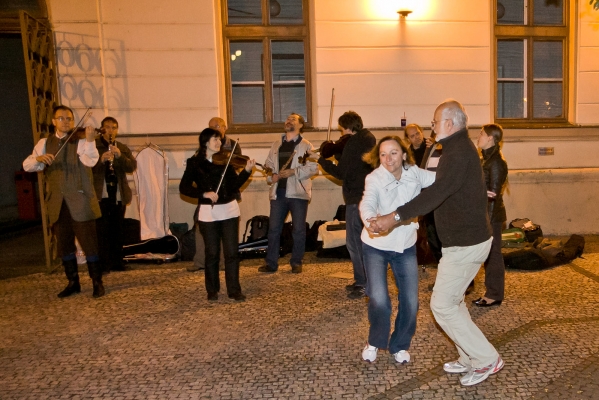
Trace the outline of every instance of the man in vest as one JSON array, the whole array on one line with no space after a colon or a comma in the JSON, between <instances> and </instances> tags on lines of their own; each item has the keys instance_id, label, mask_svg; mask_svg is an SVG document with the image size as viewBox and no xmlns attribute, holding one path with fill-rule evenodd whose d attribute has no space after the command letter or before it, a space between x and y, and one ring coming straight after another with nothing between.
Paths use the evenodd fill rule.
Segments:
<instances>
[{"instance_id":1,"label":"man in vest","mask_svg":"<svg viewBox=\"0 0 599 400\"><path fill-rule=\"evenodd\" d=\"M46 180L46 203L49 222L57 239L58 256L61 257L69 285L57 296L63 298L81 291L76 255L75 236L85 253L90 276L93 284L93 297L102 297L105 293L102 281L102 273L99 261L95 220L101 216L100 208L94 189L91 169L100 158L95 143L95 130L92 126L85 127L85 138L72 140L67 139L75 127L72 109L65 106L57 106L53 111L53 123L56 133L39 141L34 148L33 153L24 160L23 165L24 170L29 172L44 171Z\"/></svg>"},{"instance_id":2,"label":"man in vest","mask_svg":"<svg viewBox=\"0 0 599 400\"><path fill-rule=\"evenodd\" d=\"M92 170L96 195L100 203L102 217L96 221L100 262L104 272L124 270L123 257L123 223L126 207L132 201L132 193L125 174L134 172L137 166L137 161L133 156L131 151L125 144L115 141L118 133L118 123L115 118L108 116L102 121L101 126L104 131L101 136L97 138L95 142L100 158Z\"/></svg>"}]
</instances>

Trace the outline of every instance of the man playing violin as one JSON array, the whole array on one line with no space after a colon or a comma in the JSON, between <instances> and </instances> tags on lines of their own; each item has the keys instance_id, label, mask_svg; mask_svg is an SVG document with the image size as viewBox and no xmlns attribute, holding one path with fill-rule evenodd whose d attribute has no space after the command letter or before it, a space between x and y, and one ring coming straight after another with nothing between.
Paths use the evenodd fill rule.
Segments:
<instances>
[{"instance_id":1,"label":"man playing violin","mask_svg":"<svg viewBox=\"0 0 599 400\"><path fill-rule=\"evenodd\" d=\"M369 130L364 129L361 117L355 111L348 111L339 117L338 122L344 138L349 136L341 150L341 156L337 164L326 158L326 145L320 146L322 150L318 162L325 171L338 179L343 181L342 190L346 206L346 245L352 261L354 274L354 283L346 286L349 298L354 299L365 297L366 275L363 262L361 234L363 227L358 207L364 191L366 176L372 171L372 167L361 158L372 149L377 142L374 136ZM317 156L314 152L311 156Z\"/></svg>"},{"instance_id":2,"label":"man playing violin","mask_svg":"<svg viewBox=\"0 0 599 400\"><path fill-rule=\"evenodd\" d=\"M258 272L272 273L278 271L278 261L280 253L280 239L287 213L291 212L293 245L292 254L290 262L293 273L301 273L303 257L305 250L306 228L306 219L308 206L311 196L312 183L311 179L318 171L316 163L309 161L301 163L299 158L308 152L313 151L313 145L301 136L305 122L301 115L293 113L288 116L285 125L285 133L272 145L264 167L272 169L272 175L267 177L267 181L271 186L269 191L270 205L269 225L267 254L265 259L266 265L259 267Z\"/></svg>"},{"instance_id":3,"label":"man playing violin","mask_svg":"<svg viewBox=\"0 0 599 400\"><path fill-rule=\"evenodd\" d=\"M131 203L132 195L126 175L134 172L137 166L137 162L131 151L125 144L115 141L118 134L118 122L115 118L108 116L102 120L101 126L104 133L94 141L101 158L92 169L96 194L100 204L102 217L96 221L100 262L105 274L113 270L124 270L123 257L123 224L126 206Z\"/></svg>"},{"instance_id":4,"label":"man playing violin","mask_svg":"<svg viewBox=\"0 0 599 400\"><path fill-rule=\"evenodd\" d=\"M101 297L106 293L102 281L102 273L99 261L95 220L101 216L99 204L93 187L92 168L100 158L95 145L95 129L89 125L85 129L85 138L70 141L69 136L74 130L75 126L72 109L61 105L54 108L52 121L55 128L55 133L39 141L34 148L33 153L24 160L23 165L24 170L29 172L44 171L47 191L45 195L48 219L57 240L58 256L61 258L69 284L57 297L66 297L81 291L76 256L75 236L85 253L89 272L93 285L93 297Z\"/></svg>"}]
</instances>

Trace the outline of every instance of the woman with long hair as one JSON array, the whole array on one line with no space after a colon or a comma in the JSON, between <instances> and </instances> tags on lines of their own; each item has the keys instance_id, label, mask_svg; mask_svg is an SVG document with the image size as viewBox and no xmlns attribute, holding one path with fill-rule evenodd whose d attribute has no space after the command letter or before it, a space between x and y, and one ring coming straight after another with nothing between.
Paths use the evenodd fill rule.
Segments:
<instances>
[{"instance_id":1,"label":"woman with long hair","mask_svg":"<svg viewBox=\"0 0 599 400\"><path fill-rule=\"evenodd\" d=\"M485 264L485 282L486 290L485 295L472 302L477 306L482 307L497 306L501 304L504 298L505 274L504 260L501 251L501 233L506 221L506 211L503 201L503 193L507 179L508 167L499 147L503 137L503 131L501 126L497 124L487 124L482 127L476 145L481 149L482 157L482 164L487 190L488 205L487 209L493 232L493 238L491 250Z\"/></svg>"},{"instance_id":2,"label":"woman with long hair","mask_svg":"<svg viewBox=\"0 0 599 400\"><path fill-rule=\"evenodd\" d=\"M221 136L219 132L210 128L205 128L198 137L200 146L196 154L187 160L187 165L179 187L180 193L187 196L198 199L198 205L193 219L197 221L205 243L205 284L209 301L217 301L220 289L219 270L220 245L222 241L225 261L225 278L228 297L238 301L243 301L247 298L242 293L239 278L239 268L238 245L240 209L237 200L240 194L239 188L249 179L256 160L249 160L243 170L238 174L232 166L218 165L212 162L213 155L220 151L221 145Z\"/></svg>"},{"instance_id":3,"label":"woman with long hair","mask_svg":"<svg viewBox=\"0 0 599 400\"><path fill-rule=\"evenodd\" d=\"M410 361L409 347L416 328L416 319L418 308L418 271L416 249L418 222L414 219L406 221L388 231L373 235L364 228L361 234L364 264L367 277L368 313L370 324L368 342L362 353L363 361L375 362L379 349L388 349L397 362L405 363ZM413 157L402 140L396 136L388 136L381 139L377 145L363 157L375 170L367 176L363 198L359 206L361 217L366 227L379 215L389 214L418 195L422 188L432 185L435 179L435 173L421 169L414 165ZM398 297L399 305L393 332L389 338L392 307L387 284L387 265L391 267L399 293Z\"/></svg>"}]
</instances>

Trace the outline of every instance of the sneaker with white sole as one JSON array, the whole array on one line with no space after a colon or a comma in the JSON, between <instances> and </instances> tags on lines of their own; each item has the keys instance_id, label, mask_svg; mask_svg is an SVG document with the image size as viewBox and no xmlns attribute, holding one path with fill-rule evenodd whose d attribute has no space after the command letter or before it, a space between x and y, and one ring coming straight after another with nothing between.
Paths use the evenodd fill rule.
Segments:
<instances>
[{"instance_id":1,"label":"sneaker with white sole","mask_svg":"<svg viewBox=\"0 0 599 400\"><path fill-rule=\"evenodd\" d=\"M486 380L489 376L498 372L503 368L504 362L500 356L495 362L484 367L478 368L473 368L464 376L460 379L460 383L464 386L470 386L475 385Z\"/></svg>"},{"instance_id":2,"label":"sneaker with white sole","mask_svg":"<svg viewBox=\"0 0 599 400\"><path fill-rule=\"evenodd\" d=\"M469 371L470 367L466 366L462 364L458 361L454 361L446 363L443 366L444 371L448 373L464 373Z\"/></svg>"},{"instance_id":3,"label":"sneaker with white sole","mask_svg":"<svg viewBox=\"0 0 599 400\"><path fill-rule=\"evenodd\" d=\"M404 350L400 350L400 351L394 354L395 361L399 363L408 363L410 360L410 355L408 351Z\"/></svg>"},{"instance_id":4,"label":"sneaker with white sole","mask_svg":"<svg viewBox=\"0 0 599 400\"><path fill-rule=\"evenodd\" d=\"M378 348L375 347L368 344L365 347L362 352L362 357L364 361L370 362L374 362L377 358Z\"/></svg>"}]
</instances>

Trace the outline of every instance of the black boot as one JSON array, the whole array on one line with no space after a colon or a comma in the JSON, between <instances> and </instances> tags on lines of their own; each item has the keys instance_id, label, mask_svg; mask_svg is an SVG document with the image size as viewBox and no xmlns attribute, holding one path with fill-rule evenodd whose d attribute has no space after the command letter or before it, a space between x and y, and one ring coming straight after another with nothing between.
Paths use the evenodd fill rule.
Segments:
<instances>
[{"instance_id":1,"label":"black boot","mask_svg":"<svg viewBox=\"0 0 599 400\"><path fill-rule=\"evenodd\" d=\"M76 258L68 261L63 261L63 265L65 270L65 274L68 280L68 284L65 289L58 294L58 297L61 298L67 297L75 293L81 293L81 288L78 273L78 268Z\"/></svg>"},{"instance_id":2,"label":"black boot","mask_svg":"<svg viewBox=\"0 0 599 400\"><path fill-rule=\"evenodd\" d=\"M93 297L96 298L104 296L105 292L105 289L103 285L102 278L102 268L99 262L93 262L87 261L88 268L90 277L91 277L93 286Z\"/></svg>"}]
</instances>

